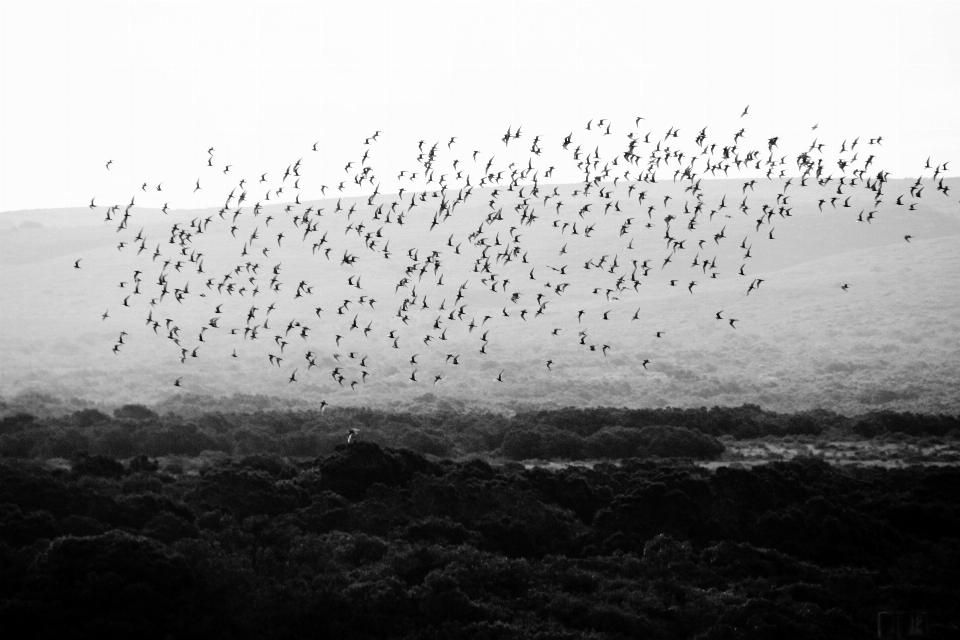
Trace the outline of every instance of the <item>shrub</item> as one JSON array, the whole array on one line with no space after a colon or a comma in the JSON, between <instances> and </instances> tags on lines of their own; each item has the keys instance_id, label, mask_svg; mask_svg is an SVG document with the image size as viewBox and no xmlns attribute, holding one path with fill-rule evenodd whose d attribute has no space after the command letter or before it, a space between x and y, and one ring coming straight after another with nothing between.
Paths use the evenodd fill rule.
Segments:
<instances>
[{"instance_id":1,"label":"shrub","mask_svg":"<svg viewBox=\"0 0 960 640\"><path fill-rule=\"evenodd\" d=\"M159 468L159 464L156 460L152 460L144 455L138 455L129 461L128 468L131 472L138 473L151 473L157 471Z\"/></svg>"},{"instance_id":2,"label":"shrub","mask_svg":"<svg viewBox=\"0 0 960 640\"><path fill-rule=\"evenodd\" d=\"M35 456L42 435L31 432L21 433L7 434L0 436L0 456L4 457L23 458L29 458Z\"/></svg>"},{"instance_id":3,"label":"shrub","mask_svg":"<svg viewBox=\"0 0 960 640\"><path fill-rule=\"evenodd\" d=\"M651 426L640 430L641 450L644 455L664 457L687 457L710 460L719 458L726 448L717 438L683 427L659 426Z\"/></svg>"},{"instance_id":4,"label":"shrub","mask_svg":"<svg viewBox=\"0 0 960 640\"><path fill-rule=\"evenodd\" d=\"M448 438L438 436L418 430L407 431L400 439L400 445L421 454L427 454L442 457L448 455L452 449L452 445Z\"/></svg>"},{"instance_id":5,"label":"shrub","mask_svg":"<svg viewBox=\"0 0 960 640\"><path fill-rule=\"evenodd\" d=\"M96 438L94 447L97 452L116 458L124 458L132 456L136 453L136 447L133 437L127 430L120 428L112 428L104 431Z\"/></svg>"},{"instance_id":6,"label":"shrub","mask_svg":"<svg viewBox=\"0 0 960 640\"><path fill-rule=\"evenodd\" d=\"M146 420L154 420L159 418L159 415L142 404L126 404L114 411L114 418L119 419Z\"/></svg>"},{"instance_id":7,"label":"shrub","mask_svg":"<svg viewBox=\"0 0 960 640\"><path fill-rule=\"evenodd\" d=\"M66 430L55 432L46 439L41 448L42 454L49 457L56 457L69 458L80 452L89 450L90 446L90 441L89 437L78 429L66 429Z\"/></svg>"},{"instance_id":8,"label":"shrub","mask_svg":"<svg viewBox=\"0 0 960 640\"><path fill-rule=\"evenodd\" d=\"M635 457L687 457L705 460L718 459L725 449L724 445L716 438L692 429L662 425L657 425L636 429L624 427L605 427L585 440L587 453L593 457L615 459Z\"/></svg>"},{"instance_id":9,"label":"shrub","mask_svg":"<svg viewBox=\"0 0 960 640\"><path fill-rule=\"evenodd\" d=\"M0 419L0 434L12 433L21 431L33 425L36 421L36 417L30 413L21 412Z\"/></svg>"},{"instance_id":10,"label":"shrub","mask_svg":"<svg viewBox=\"0 0 960 640\"><path fill-rule=\"evenodd\" d=\"M501 447L502 454L509 459L514 460L521 460L542 457L541 444L541 435L537 431L522 429L515 429L507 433L504 438Z\"/></svg>"},{"instance_id":11,"label":"shrub","mask_svg":"<svg viewBox=\"0 0 960 640\"><path fill-rule=\"evenodd\" d=\"M109 478L118 478L127 474L127 470L121 463L114 459L103 455L97 455L91 456L84 452L76 455L71 461L72 465L71 470L76 475L86 475Z\"/></svg>"},{"instance_id":12,"label":"shrub","mask_svg":"<svg viewBox=\"0 0 960 640\"><path fill-rule=\"evenodd\" d=\"M98 409L90 408L78 411L73 414L72 418L80 428L86 428L103 422L107 422L111 421L111 417Z\"/></svg>"}]
</instances>

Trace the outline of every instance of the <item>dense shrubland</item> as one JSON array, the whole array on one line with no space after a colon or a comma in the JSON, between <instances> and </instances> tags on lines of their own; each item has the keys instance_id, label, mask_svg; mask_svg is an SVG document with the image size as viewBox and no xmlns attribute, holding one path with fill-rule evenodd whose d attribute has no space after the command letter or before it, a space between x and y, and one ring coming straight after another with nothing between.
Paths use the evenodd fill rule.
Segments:
<instances>
[{"instance_id":1,"label":"dense shrubland","mask_svg":"<svg viewBox=\"0 0 960 640\"><path fill-rule=\"evenodd\" d=\"M362 440L439 457L483 456L516 460L533 459L572 460L659 457L687 457L702 460L716 459L725 451L721 438L791 437L874 438L879 436L942 437L960 434L960 418L884 411L849 417L825 411L784 414L765 411L754 405L692 409L627 409L607 408L522 411L509 415L461 408L426 396L421 410L392 412L359 408L262 410L255 409L270 402L263 399L189 401L182 399L170 406L123 405L111 411L94 407L51 410L51 402L39 396L0 404L0 455L18 458L68 458L82 451L120 458L142 455L153 457L175 455L195 457L206 451L235 456L268 453L291 457L329 455L351 429L358 429Z\"/></svg>"},{"instance_id":2,"label":"dense shrubland","mask_svg":"<svg viewBox=\"0 0 960 640\"><path fill-rule=\"evenodd\" d=\"M52 469L35 461L0 461L0 627L30 629L35 637L372 638L874 638L878 610L925 610L935 638L955 637L960 630L956 603L960 598L960 497L957 493L960 471L954 468L840 469L811 458L753 468L710 471L687 462L637 459L557 470L491 465L482 460L438 460L360 440L319 458L293 460L273 452L232 458L206 453L197 475L179 474L144 455L122 462L105 455L75 454L68 467Z\"/></svg>"},{"instance_id":3,"label":"dense shrubland","mask_svg":"<svg viewBox=\"0 0 960 640\"><path fill-rule=\"evenodd\" d=\"M419 410L311 409L272 406L270 398L178 398L165 406L99 406L30 394L0 406L0 628L32 629L35 637L372 638L865 638L874 636L878 610L926 610L932 638L960 634L960 539L960 468L838 468L810 454L750 469L696 466L695 461L743 459L739 451L803 442L865 441L870 443L953 442L960 433L958 417L881 412L849 417L825 411L778 415L755 406L634 410L610 408L519 411L511 415L476 410L423 396ZM594 460L593 466L523 467L514 460ZM353 444L344 444L349 429L360 430Z\"/></svg>"}]
</instances>

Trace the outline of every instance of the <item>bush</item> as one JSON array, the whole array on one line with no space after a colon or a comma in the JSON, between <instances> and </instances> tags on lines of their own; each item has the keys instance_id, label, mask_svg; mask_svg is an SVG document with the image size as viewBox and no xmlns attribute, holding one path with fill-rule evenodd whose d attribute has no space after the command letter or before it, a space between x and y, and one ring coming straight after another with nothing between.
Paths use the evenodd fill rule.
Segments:
<instances>
[{"instance_id":1,"label":"bush","mask_svg":"<svg viewBox=\"0 0 960 640\"><path fill-rule=\"evenodd\" d=\"M95 441L94 449L102 454L117 458L124 458L129 457L135 454L137 450L133 437L126 429L120 428L113 428L103 431Z\"/></svg>"},{"instance_id":2,"label":"bush","mask_svg":"<svg viewBox=\"0 0 960 640\"><path fill-rule=\"evenodd\" d=\"M111 417L99 410L91 408L81 410L74 413L72 418L80 428L87 428L100 423L111 421Z\"/></svg>"},{"instance_id":3,"label":"bush","mask_svg":"<svg viewBox=\"0 0 960 640\"><path fill-rule=\"evenodd\" d=\"M152 460L144 455L139 455L130 460L128 467L129 471L136 473L151 473L157 471L159 468L159 464L156 460Z\"/></svg>"},{"instance_id":4,"label":"bush","mask_svg":"<svg viewBox=\"0 0 960 640\"><path fill-rule=\"evenodd\" d=\"M504 438L501 447L502 454L507 458L513 460L519 460L537 458L541 457L541 435L537 431L524 429L515 429L507 433Z\"/></svg>"},{"instance_id":5,"label":"bush","mask_svg":"<svg viewBox=\"0 0 960 640\"><path fill-rule=\"evenodd\" d=\"M119 478L127 474L127 469L119 462L109 457L101 455L97 455L91 456L85 452L76 455L71 461L71 469L73 474L78 475L87 475L108 478Z\"/></svg>"},{"instance_id":6,"label":"bush","mask_svg":"<svg viewBox=\"0 0 960 640\"><path fill-rule=\"evenodd\" d=\"M73 428L55 432L46 439L41 448L42 454L48 457L56 457L69 458L80 452L86 451L90 449L90 438L78 429Z\"/></svg>"},{"instance_id":7,"label":"bush","mask_svg":"<svg viewBox=\"0 0 960 640\"><path fill-rule=\"evenodd\" d=\"M658 425L637 429L622 427L605 427L585 440L587 453L593 457L615 459L638 457L686 457L704 460L718 459L725 449L724 445L716 438L688 428Z\"/></svg>"},{"instance_id":8,"label":"bush","mask_svg":"<svg viewBox=\"0 0 960 640\"><path fill-rule=\"evenodd\" d=\"M33 425L36 421L36 417L30 413L20 412L0 419L0 434L12 433L21 431Z\"/></svg>"},{"instance_id":9,"label":"bush","mask_svg":"<svg viewBox=\"0 0 960 640\"><path fill-rule=\"evenodd\" d=\"M155 420L159 418L159 415L142 404L126 404L114 411L114 418L119 419L146 420Z\"/></svg>"},{"instance_id":10,"label":"bush","mask_svg":"<svg viewBox=\"0 0 960 640\"><path fill-rule=\"evenodd\" d=\"M641 441L639 429L624 427L604 427L585 439L585 450L591 458L616 459L636 457L640 455L639 448Z\"/></svg>"},{"instance_id":11,"label":"bush","mask_svg":"<svg viewBox=\"0 0 960 640\"><path fill-rule=\"evenodd\" d=\"M20 433L7 434L0 436L0 456L4 457L23 458L30 458L36 455L41 437L39 434L32 432Z\"/></svg>"},{"instance_id":12,"label":"bush","mask_svg":"<svg viewBox=\"0 0 960 640\"><path fill-rule=\"evenodd\" d=\"M713 460L719 458L725 450L725 446L716 438L685 427L657 426L645 427L640 432L641 450L643 455L663 457L687 457L704 460Z\"/></svg>"},{"instance_id":13,"label":"bush","mask_svg":"<svg viewBox=\"0 0 960 640\"><path fill-rule=\"evenodd\" d=\"M400 445L421 454L427 454L442 457L450 454L452 447L451 442L447 438L434 435L418 430L412 430L404 434L400 439Z\"/></svg>"}]
</instances>

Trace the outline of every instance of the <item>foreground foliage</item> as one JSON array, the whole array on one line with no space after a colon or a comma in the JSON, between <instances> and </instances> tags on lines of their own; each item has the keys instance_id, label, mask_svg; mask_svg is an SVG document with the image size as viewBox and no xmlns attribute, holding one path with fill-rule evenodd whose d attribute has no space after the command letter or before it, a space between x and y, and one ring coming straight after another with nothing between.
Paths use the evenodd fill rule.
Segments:
<instances>
[{"instance_id":1,"label":"foreground foliage","mask_svg":"<svg viewBox=\"0 0 960 640\"><path fill-rule=\"evenodd\" d=\"M481 460L434 461L410 451L361 441L337 447L330 456L294 461L274 454L208 460L197 475L171 475L145 456L122 463L102 455L76 455L68 470L11 460L0 464L0 626L33 630L34 637L377 638L873 638L878 610L927 610L933 637L955 637L960 629L955 603L960 599L960 497L956 494L960 472L954 468L840 469L810 458L746 469L721 468L713 472L688 463L637 460L555 470L494 467Z\"/></svg>"}]
</instances>

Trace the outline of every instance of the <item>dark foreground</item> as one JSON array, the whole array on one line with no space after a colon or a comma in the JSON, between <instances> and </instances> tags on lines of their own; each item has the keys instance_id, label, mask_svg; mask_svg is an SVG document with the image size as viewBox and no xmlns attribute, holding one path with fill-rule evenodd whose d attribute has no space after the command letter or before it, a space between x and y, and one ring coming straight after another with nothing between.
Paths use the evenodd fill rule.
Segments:
<instances>
[{"instance_id":1,"label":"dark foreground","mask_svg":"<svg viewBox=\"0 0 960 640\"><path fill-rule=\"evenodd\" d=\"M0 464L0 629L30 629L26 637L247 638L861 638L876 637L879 611L925 611L928 638L958 638L960 590L960 470L951 467L843 468L810 457L745 469L708 470L685 462L638 461L554 470L491 466L483 461L435 462L412 452L360 441L317 459L294 462L276 455L209 462L198 475L169 475L143 456L123 464L107 457L75 456L71 471L10 459Z\"/></svg>"}]
</instances>

